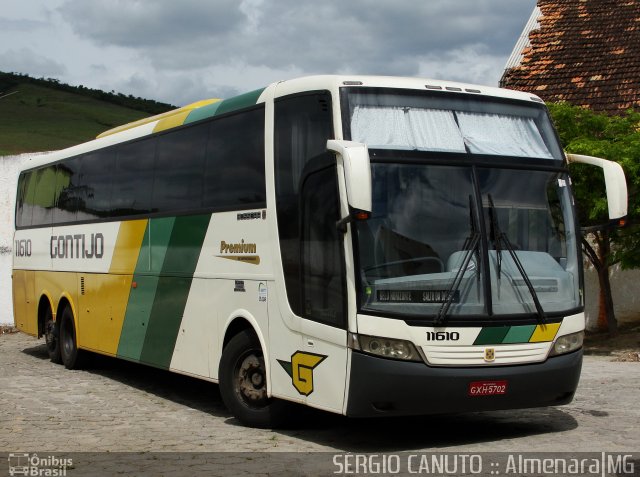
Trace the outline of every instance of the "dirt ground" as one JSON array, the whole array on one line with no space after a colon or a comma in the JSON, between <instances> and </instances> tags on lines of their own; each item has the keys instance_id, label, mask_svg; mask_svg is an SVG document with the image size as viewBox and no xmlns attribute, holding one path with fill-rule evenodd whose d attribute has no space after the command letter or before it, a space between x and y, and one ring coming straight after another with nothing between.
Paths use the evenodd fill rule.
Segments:
<instances>
[{"instance_id":1,"label":"dirt ground","mask_svg":"<svg viewBox=\"0 0 640 477\"><path fill-rule=\"evenodd\" d=\"M591 332L587 332L584 344L585 354L607 356L611 356L613 361L627 361L640 362L640 323L635 322L628 324L621 324L617 334L613 336L607 332L601 333Z\"/></svg>"}]
</instances>

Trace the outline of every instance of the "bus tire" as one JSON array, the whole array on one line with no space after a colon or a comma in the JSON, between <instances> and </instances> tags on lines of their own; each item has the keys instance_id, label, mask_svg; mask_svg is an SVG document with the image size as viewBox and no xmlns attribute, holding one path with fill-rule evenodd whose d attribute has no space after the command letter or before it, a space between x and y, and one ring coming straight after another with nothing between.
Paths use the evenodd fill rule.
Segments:
<instances>
[{"instance_id":1,"label":"bus tire","mask_svg":"<svg viewBox=\"0 0 640 477\"><path fill-rule=\"evenodd\" d=\"M223 350L220 363L219 378L219 386L222 400L231 413L245 425L258 428L271 428L283 424L286 413L286 402L267 397L267 389L266 370L264 362L264 355L259 342L255 334L248 330L244 330L233 337Z\"/></svg>"},{"instance_id":2,"label":"bus tire","mask_svg":"<svg viewBox=\"0 0 640 477\"><path fill-rule=\"evenodd\" d=\"M59 335L60 339L60 349L62 362L67 369L78 369L81 364L81 352L77 346L77 342L73 316L72 312L69 306L66 306L63 311L60 321Z\"/></svg>"},{"instance_id":3,"label":"bus tire","mask_svg":"<svg viewBox=\"0 0 640 477\"><path fill-rule=\"evenodd\" d=\"M59 335L59 329L58 322L53 321L53 315L50 307L47 306L44 313L44 322L45 340L48 353L50 359L53 363L60 364L62 363Z\"/></svg>"}]
</instances>

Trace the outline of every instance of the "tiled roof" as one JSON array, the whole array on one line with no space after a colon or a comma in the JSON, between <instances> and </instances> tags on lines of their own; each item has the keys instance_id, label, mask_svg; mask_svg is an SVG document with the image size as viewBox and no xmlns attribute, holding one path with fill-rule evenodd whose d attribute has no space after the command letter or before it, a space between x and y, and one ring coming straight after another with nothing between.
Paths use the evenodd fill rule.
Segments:
<instances>
[{"instance_id":1,"label":"tiled roof","mask_svg":"<svg viewBox=\"0 0 640 477\"><path fill-rule=\"evenodd\" d=\"M547 101L566 101L576 105L589 107L594 110L618 113L632 107L640 109L640 0L537 0L541 13L540 28L531 30L529 34L530 46L524 48L520 65L506 70L499 84L504 87L533 92Z\"/></svg>"}]
</instances>

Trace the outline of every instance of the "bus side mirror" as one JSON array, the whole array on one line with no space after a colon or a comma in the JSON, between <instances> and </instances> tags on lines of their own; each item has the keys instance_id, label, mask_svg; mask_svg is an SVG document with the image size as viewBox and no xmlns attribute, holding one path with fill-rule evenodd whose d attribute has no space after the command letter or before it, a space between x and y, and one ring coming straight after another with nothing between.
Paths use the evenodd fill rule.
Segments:
<instances>
[{"instance_id":1,"label":"bus side mirror","mask_svg":"<svg viewBox=\"0 0 640 477\"><path fill-rule=\"evenodd\" d=\"M365 144L348 141L338 140L327 140L327 147L328 150L336 153L338 162L343 163L348 204L353 212L371 213L372 208L372 197L371 174L370 160L367 146Z\"/></svg>"},{"instance_id":2,"label":"bus side mirror","mask_svg":"<svg viewBox=\"0 0 640 477\"><path fill-rule=\"evenodd\" d=\"M567 152L566 156L569 163L581 163L593 165L602 168L604 173L607 198L609 219L612 220L623 218L627 215L628 209L627 198L628 200L627 190L627 186L623 169L618 163L595 157L575 154L568 154Z\"/></svg>"}]
</instances>

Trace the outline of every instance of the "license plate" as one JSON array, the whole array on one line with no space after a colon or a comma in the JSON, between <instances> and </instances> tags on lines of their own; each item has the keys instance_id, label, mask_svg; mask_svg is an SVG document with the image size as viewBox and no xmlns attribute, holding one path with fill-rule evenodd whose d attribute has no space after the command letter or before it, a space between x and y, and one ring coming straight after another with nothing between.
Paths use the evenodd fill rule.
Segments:
<instances>
[{"instance_id":1,"label":"license plate","mask_svg":"<svg viewBox=\"0 0 640 477\"><path fill-rule=\"evenodd\" d=\"M469 391L468 389L469 396L485 396L502 395L506 394L508 384L506 380L499 381L481 381L471 382L469 385Z\"/></svg>"}]
</instances>

